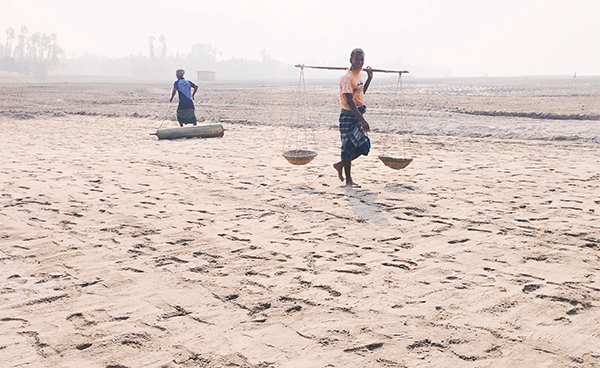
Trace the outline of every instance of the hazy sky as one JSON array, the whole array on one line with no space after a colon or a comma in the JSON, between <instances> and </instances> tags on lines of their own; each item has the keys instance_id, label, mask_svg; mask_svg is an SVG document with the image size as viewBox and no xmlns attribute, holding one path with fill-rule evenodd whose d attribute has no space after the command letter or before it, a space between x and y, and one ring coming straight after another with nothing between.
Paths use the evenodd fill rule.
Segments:
<instances>
[{"instance_id":1,"label":"hazy sky","mask_svg":"<svg viewBox=\"0 0 600 368\"><path fill-rule=\"evenodd\" d=\"M265 48L273 58L288 63L314 63L345 66L351 48L362 47L366 52L366 64L376 67L398 67L427 65L433 68L445 68L454 76L476 76L485 73L491 76L535 74L600 74L600 0L361 0L215 0L211 1L195 0L0 0L0 40L5 41L4 29L11 26L17 31L25 24L31 32L56 33L68 57L86 52L112 56L148 53L148 36L165 35L170 53L188 53L194 43L210 43L222 51L222 58L239 57L259 59L261 50Z\"/></svg>"}]
</instances>

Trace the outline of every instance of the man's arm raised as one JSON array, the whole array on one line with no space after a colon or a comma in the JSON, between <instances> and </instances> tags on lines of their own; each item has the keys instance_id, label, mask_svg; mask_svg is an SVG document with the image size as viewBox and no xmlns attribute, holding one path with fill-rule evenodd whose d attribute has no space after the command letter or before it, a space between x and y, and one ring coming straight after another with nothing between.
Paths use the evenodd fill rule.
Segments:
<instances>
[{"instance_id":1,"label":"man's arm raised","mask_svg":"<svg viewBox=\"0 0 600 368\"><path fill-rule=\"evenodd\" d=\"M370 67L367 67L367 68L363 70L367 73L368 78L363 87L363 93L366 93L369 86L373 77L373 72Z\"/></svg>"}]
</instances>

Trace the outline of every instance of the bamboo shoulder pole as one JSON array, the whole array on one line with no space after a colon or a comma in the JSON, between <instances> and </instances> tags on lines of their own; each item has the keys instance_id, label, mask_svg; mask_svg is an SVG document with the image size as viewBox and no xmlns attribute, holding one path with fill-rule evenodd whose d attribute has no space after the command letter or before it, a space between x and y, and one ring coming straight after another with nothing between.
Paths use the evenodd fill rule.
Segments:
<instances>
[{"instance_id":1,"label":"bamboo shoulder pole","mask_svg":"<svg viewBox=\"0 0 600 368\"><path fill-rule=\"evenodd\" d=\"M318 66L311 66L300 64L296 64L295 67L302 68L318 69L327 70L346 70L349 68L345 67L340 67ZM363 71L366 71L366 69L370 69L372 72L391 73L395 73L402 74L409 73L409 71L405 70L400 71L398 70L392 70L376 69L368 67L363 69Z\"/></svg>"}]
</instances>

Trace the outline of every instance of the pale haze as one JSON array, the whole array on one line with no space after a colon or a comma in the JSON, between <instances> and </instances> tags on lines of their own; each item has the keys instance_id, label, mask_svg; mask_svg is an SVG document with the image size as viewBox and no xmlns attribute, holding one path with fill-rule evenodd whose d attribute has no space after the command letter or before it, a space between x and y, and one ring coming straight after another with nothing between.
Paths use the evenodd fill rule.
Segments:
<instances>
[{"instance_id":1,"label":"pale haze","mask_svg":"<svg viewBox=\"0 0 600 368\"><path fill-rule=\"evenodd\" d=\"M136 1L34 0L0 0L0 40L4 41L4 29L11 27L18 31L23 24L31 32L56 33L67 58L87 53L116 57L148 53L148 37L165 35L170 55L189 53L192 44L209 43L221 51L220 59L233 58L261 59L261 50L266 50L271 57L287 64L308 63L346 66L349 52L354 46L366 50L366 64L375 67L402 68L416 66L442 70L449 76L573 75L600 75L600 0L450 1L339 1L315 0L293 1L272 0L256 1L223 0L219 1L155 0Z\"/></svg>"}]
</instances>

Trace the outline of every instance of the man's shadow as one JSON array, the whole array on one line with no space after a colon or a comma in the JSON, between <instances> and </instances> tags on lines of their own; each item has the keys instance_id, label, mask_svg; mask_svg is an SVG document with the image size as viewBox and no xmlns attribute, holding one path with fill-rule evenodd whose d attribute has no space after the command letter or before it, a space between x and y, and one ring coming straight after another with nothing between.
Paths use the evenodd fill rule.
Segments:
<instances>
[{"instance_id":1,"label":"man's shadow","mask_svg":"<svg viewBox=\"0 0 600 368\"><path fill-rule=\"evenodd\" d=\"M345 188L346 192L346 197L354 213L356 219L360 222L370 222L379 226L384 227L389 226L390 223L384 215L384 210L382 204L376 201L378 194L366 189L361 189Z\"/></svg>"}]
</instances>

